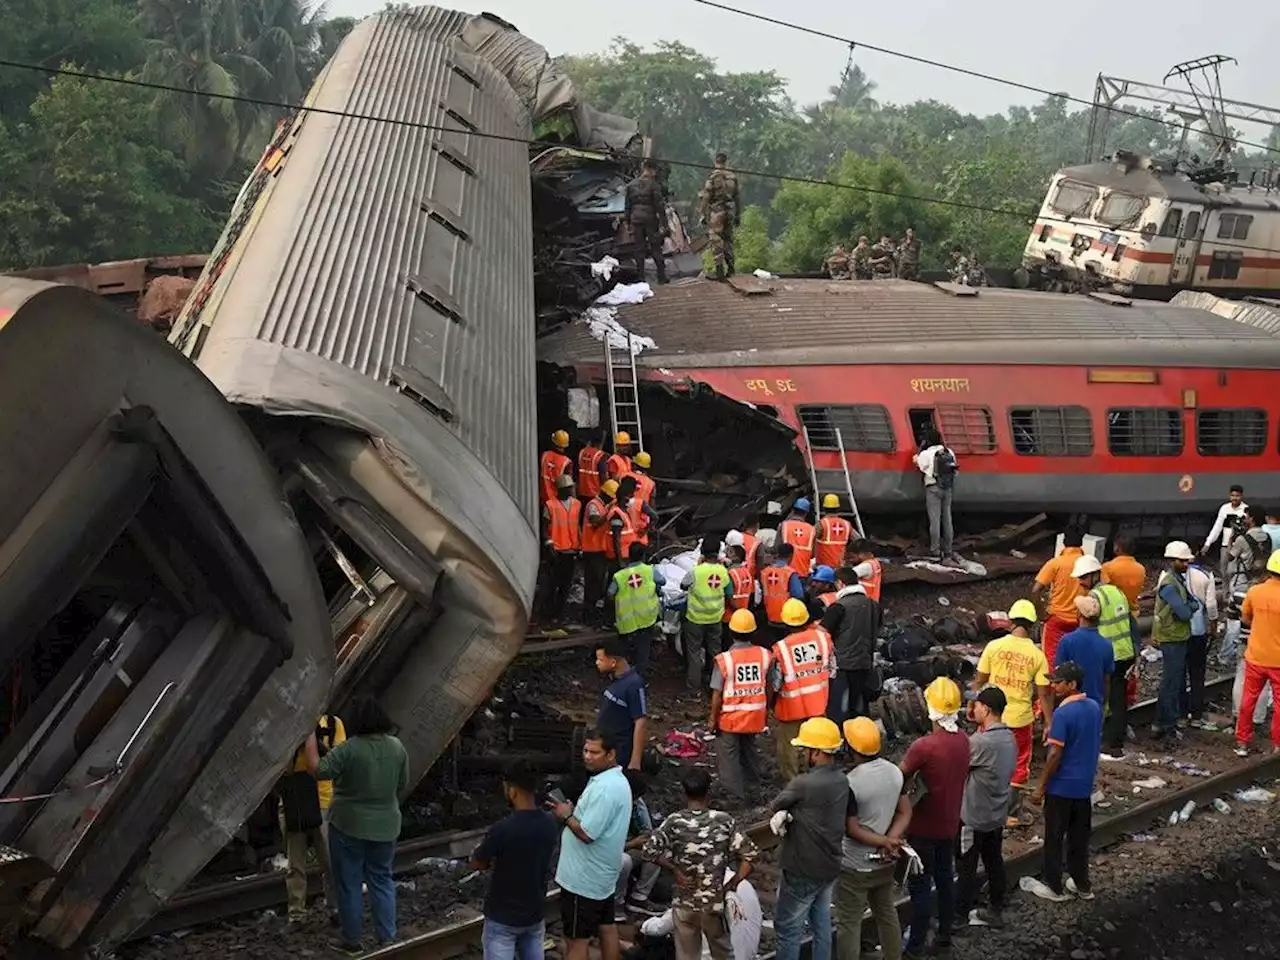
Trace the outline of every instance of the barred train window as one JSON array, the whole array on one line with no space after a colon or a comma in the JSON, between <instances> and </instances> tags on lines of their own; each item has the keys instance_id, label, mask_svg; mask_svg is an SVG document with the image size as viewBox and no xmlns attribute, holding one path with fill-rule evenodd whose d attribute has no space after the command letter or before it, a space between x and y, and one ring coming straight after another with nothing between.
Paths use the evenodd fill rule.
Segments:
<instances>
[{"instance_id":1,"label":"barred train window","mask_svg":"<svg viewBox=\"0 0 1280 960\"><path fill-rule=\"evenodd\" d=\"M1176 456L1182 453L1184 444L1183 425L1181 411L1176 408L1112 408L1107 413L1109 451L1114 456Z\"/></svg>"},{"instance_id":2,"label":"barred train window","mask_svg":"<svg viewBox=\"0 0 1280 960\"><path fill-rule=\"evenodd\" d=\"M1012 408L1009 415L1014 451L1020 455L1039 456L1086 456L1093 453L1094 446L1091 419L1087 408L1081 406L1039 407Z\"/></svg>"},{"instance_id":3,"label":"barred train window","mask_svg":"<svg viewBox=\"0 0 1280 960\"><path fill-rule=\"evenodd\" d=\"M1251 456L1261 454L1266 447L1268 431L1267 414L1263 409L1238 408L1234 409L1203 409L1197 413L1197 449L1200 454L1206 456Z\"/></svg>"},{"instance_id":4,"label":"barred train window","mask_svg":"<svg viewBox=\"0 0 1280 960\"><path fill-rule=\"evenodd\" d=\"M1242 240L1247 239L1250 227L1253 219L1252 215L1230 214L1223 213L1220 219L1217 235L1218 239L1231 239Z\"/></svg>"},{"instance_id":5,"label":"barred train window","mask_svg":"<svg viewBox=\"0 0 1280 960\"><path fill-rule=\"evenodd\" d=\"M799 416L808 433L810 443L815 450L838 450L837 428L846 450L868 452L893 452L896 448L896 440L886 407L878 403L829 406L803 406L799 408Z\"/></svg>"},{"instance_id":6,"label":"barred train window","mask_svg":"<svg viewBox=\"0 0 1280 960\"><path fill-rule=\"evenodd\" d=\"M989 407L965 404L938 404L935 408L936 422L945 444L958 454L996 453L993 418Z\"/></svg>"}]
</instances>

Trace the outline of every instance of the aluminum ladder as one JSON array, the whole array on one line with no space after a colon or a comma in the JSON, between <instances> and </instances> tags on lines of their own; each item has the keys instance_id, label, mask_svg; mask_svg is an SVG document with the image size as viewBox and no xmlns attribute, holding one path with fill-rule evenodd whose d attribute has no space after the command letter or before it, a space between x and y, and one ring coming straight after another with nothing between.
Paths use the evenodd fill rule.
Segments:
<instances>
[{"instance_id":1,"label":"aluminum ladder","mask_svg":"<svg viewBox=\"0 0 1280 960\"><path fill-rule=\"evenodd\" d=\"M627 331L625 349L618 349L613 346L611 336L606 335L604 342L604 359L610 418L614 435L620 432L627 432L631 437L636 451L644 450L637 373L631 333Z\"/></svg>"},{"instance_id":2,"label":"aluminum ladder","mask_svg":"<svg viewBox=\"0 0 1280 960\"><path fill-rule=\"evenodd\" d=\"M853 519L853 527L858 537L865 537L865 531L852 486L851 476L848 466L846 448L844 444L841 430L837 427L833 427L844 480L844 491ZM813 454L813 448L808 427L801 421L802 431L805 444L805 457L810 476L814 497L815 523L820 521L822 513L821 503L822 491L819 486Z\"/></svg>"}]
</instances>

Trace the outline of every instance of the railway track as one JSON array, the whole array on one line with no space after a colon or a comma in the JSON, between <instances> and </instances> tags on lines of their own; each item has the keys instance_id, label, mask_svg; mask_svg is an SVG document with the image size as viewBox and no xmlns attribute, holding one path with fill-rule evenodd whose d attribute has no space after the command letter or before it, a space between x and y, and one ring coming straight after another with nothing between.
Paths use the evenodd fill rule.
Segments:
<instances>
[{"instance_id":1,"label":"railway track","mask_svg":"<svg viewBox=\"0 0 1280 960\"><path fill-rule=\"evenodd\" d=\"M1167 816L1191 799L1202 807L1216 797L1257 781L1280 777L1280 756L1269 756L1210 778L1203 779L1094 824L1093 842L1096 847L1107 847ZM205 887L177 898L143 931L142 935L167 932L272 907L284 902L283 878L277 873L234 883ZM480 917L448 925L367 954L368 960L443 960L479 950L484 920ZM425 838L400 845L397 851L397 868L407 872L423 856L460 856L471 852L484 830L474 830ZM1038 845L1005 861L1010 883L1014 887L1020 877L1038 872L1042 856ZM747 832L763 850L776 846L776 839L763 821L749 827ZM1139 702L1130 713L1136 726L1145 725L1154 717L1155 700ZM559 919L559 891L551 889L546 900L546 915L549 921ZM1230 690L1231 678L1222 678L1206 683L1206 693L1211 695ZM906 919L909 903L904 897L898 904L900 914Z\"/></svg>"}]
</instances>

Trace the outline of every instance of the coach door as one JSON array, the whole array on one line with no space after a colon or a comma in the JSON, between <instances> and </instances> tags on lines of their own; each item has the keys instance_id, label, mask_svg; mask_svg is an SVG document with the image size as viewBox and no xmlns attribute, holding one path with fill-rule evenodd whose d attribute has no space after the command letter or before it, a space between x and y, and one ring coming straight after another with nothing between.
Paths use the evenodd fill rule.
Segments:
<instances>
[{"instance_id":1,"label":"coach door","mask_svg":"<svg viewBox=\"0 0 1280 960\"><path fill-rule=\"evenodd\" d=\"M1171 207L1167 215L1166 226L1170 225L1168 220L1176 218L1175 222L1180 221L1170 233L1177 237L1171 268L1170 284L1176 286L1189 284L1193 281L1200 240L1202 208L1176 205Z\"/></svg>"}]
</instances>

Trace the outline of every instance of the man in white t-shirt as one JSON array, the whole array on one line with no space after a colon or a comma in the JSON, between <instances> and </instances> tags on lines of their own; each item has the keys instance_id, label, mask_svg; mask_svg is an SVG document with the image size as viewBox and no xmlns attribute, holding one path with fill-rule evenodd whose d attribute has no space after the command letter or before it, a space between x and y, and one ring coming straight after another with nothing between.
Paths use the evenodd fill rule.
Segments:
<instances>
[{"instance_id":1,"label":"man in white t-shirt","mask_svg":"<svg viewBox=\"0 0 1280 960\"><path fill-rule=\"evenodd\" d=\"M1229 500L1220 507L1214 524L1205 539L1200 556L1207 556L1216 541L1220 549L1220 573L1226 582L1228 575L1228 552L1236 524L1242 522L1248 508L1244 500L1243 486L1234 483L1229 490Z\"/></svg>"},{"instance_id":2,"label":"man in white t-shirt","mask_svg":"<svg viewBox=\"0 0 1280 960\"><path fill-rule=\"evenodd\" d=\"M762 909L756 892L748 880L742 880L735 889L726 893L726 912L728 917L734 960L754 960L760 944L763 920ZM660 916L646 919L639 931L647 937L659 938L672 936L674 929L673 911L669 910ZM704 937L702 956L709 959L710 953ZM735 875L732 870L726 870L726 883Z\"/></svg>"}]
</instances>

